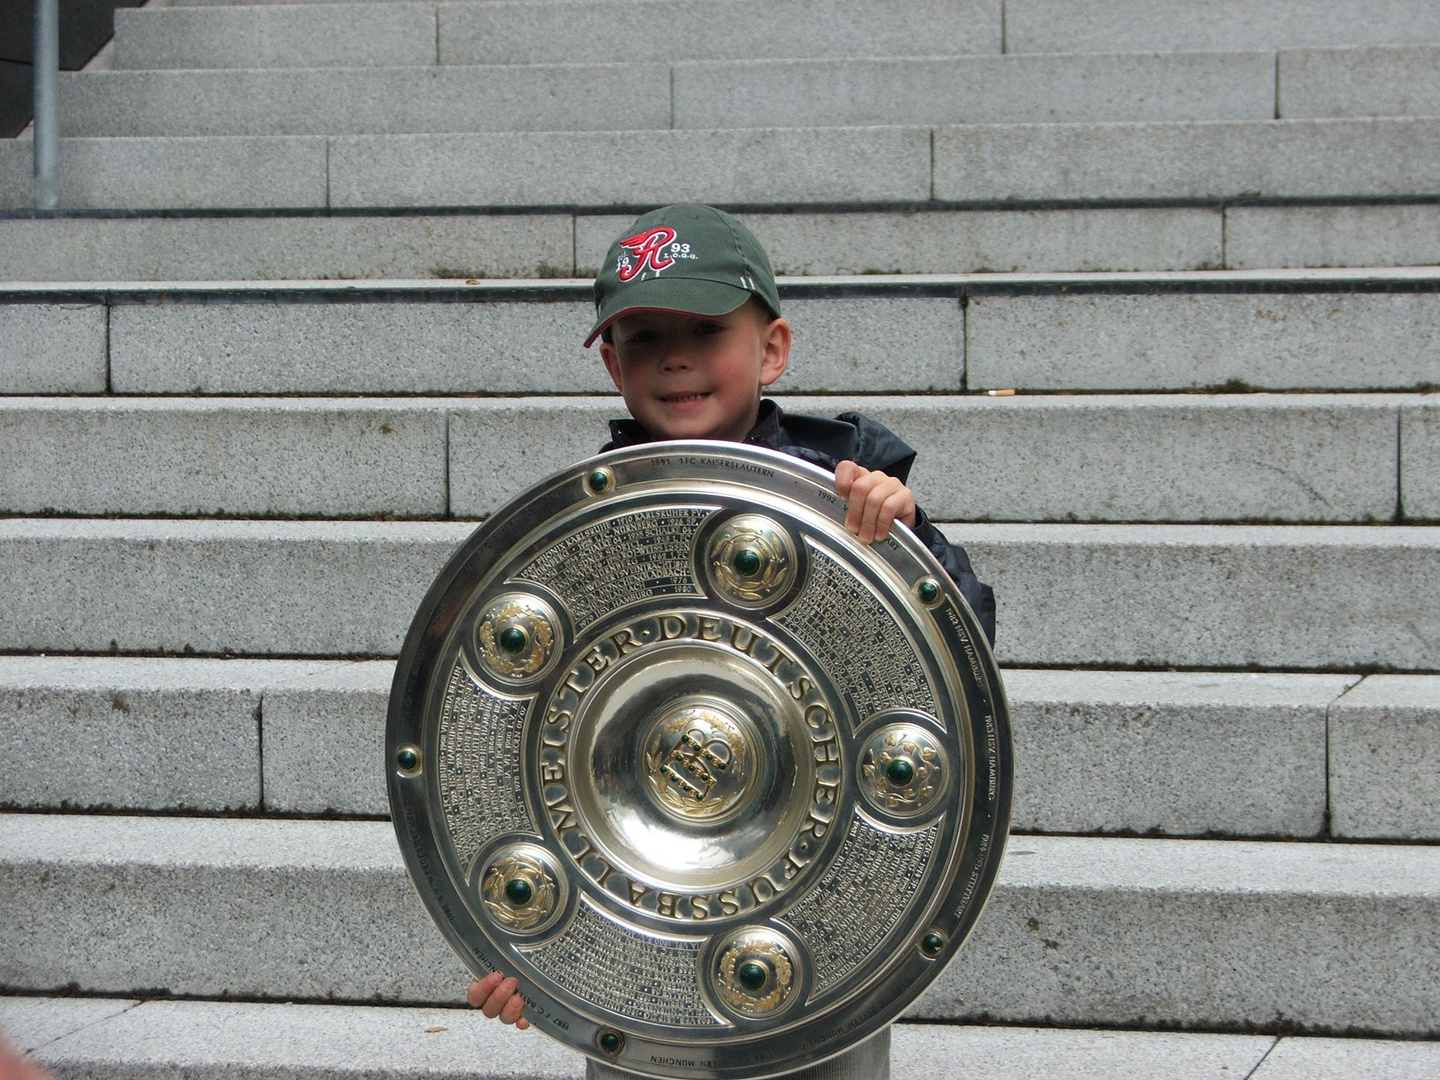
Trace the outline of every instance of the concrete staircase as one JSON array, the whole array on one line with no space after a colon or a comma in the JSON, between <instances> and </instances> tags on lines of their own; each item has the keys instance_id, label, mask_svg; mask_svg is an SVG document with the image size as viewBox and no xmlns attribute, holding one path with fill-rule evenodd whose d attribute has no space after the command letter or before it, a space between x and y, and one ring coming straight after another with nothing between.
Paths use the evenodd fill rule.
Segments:
<instances>
[{"instance_id":1,"label":"concrete staircase","mask_svg":"<svg viewBox=\"0 0 1440 1080\"><path fill-rule=\"evenodd\" d=\"M922 452L913 480L923 504L996 587L1017 747L1016 827L999 887L969 946L895 1034L895 1077L1430 1078L1440 1074L1440 106L1440 7L1420 0L870 0L474 0L468 3L205 4L121 10L107 62L62 78L62 212L30 213L29 141L0 141L0 385L0 726L9 760L0 786L0 1027L62 1077L579 1077L580 1058L457 1009L466 978L423 914L394 849L379 761L392 660L424 588L473 523L550 470L593 451L618 406L596 357L578 347L590 314L587 277L632 211L691 197L734 207L770 247L797 337L786 407L825 414L856 406L893 425Z\"/></svg>"}]
</instances>

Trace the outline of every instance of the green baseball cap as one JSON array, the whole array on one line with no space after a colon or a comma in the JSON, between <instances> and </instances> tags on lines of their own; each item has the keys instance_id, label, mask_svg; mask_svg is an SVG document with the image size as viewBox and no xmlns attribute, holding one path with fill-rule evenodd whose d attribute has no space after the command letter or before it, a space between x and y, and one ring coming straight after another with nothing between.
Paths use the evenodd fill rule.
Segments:
<instances>
[{"instance_id":1,"label":"green baseball cap","mask_svg":"<svg viewBox=\"0 0 1440 1080\"><path fill-rule=\"evenodd\" d=\"M644 214L612 244L593 286L598 317L584 344L587 349L615 319L634 311L662 311L701 316L719 316L734 310L753 295L759 298L777 319L781 313L771 262L761 244L743 224L727 213L704 205L671 205Z\"/></svg>"}]
</instances>

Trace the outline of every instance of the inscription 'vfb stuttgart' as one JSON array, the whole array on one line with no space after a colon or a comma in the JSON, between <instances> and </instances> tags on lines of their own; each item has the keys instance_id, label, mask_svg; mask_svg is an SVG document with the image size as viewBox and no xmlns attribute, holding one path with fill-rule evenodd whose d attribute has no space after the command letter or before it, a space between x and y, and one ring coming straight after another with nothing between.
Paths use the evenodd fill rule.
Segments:
<instances>
[{"instance_id":1,"label":"inscription 'vfb stuttgart'","mask_svg":"<svg viewBox=\"0 0 1440 1080\"><path fill-rule=\"evenodd\" d=\"M570 670L548 707L542 731L538 767L544 801L557 836L581 870L611 895L639 909L665 917L695 920L732 916L768 902L791 886L818 854L834 821L842 780L842 752L835 716L811 676L778 642L748 626L721 617L694 613L675 613L642 619L599 640ZM596 850L576 813L570 793L568 751L570 729L585 697L609 666L645 647L686 641L707 643L743 655L778 682L796 705L809 736L815 776L807 813L792 844L771 868L740 885L711 893L658 891L633 880Z\"/></svg>"}]
</instances>

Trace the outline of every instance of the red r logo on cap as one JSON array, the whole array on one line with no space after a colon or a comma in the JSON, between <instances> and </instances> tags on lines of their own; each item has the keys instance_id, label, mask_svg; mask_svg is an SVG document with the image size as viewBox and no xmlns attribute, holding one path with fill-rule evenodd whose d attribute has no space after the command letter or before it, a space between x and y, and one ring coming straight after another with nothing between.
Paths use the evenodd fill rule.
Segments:
<instances>
[{"instance_id":1,"label":"red r logo on cap","mask_svg":"<svg viewBox=\"0 0 1440 1080\"><path fill-rule=\"evenodd\" d=\"M634 262L623 259L617 269L617 275L620 281L627 282L647 269L657 273L675 264L675 258L659 258L659 252L674 241L677 234L672 228L660 226L620 241L620 246L634 255Z\"/></svg>"}]
</instances>

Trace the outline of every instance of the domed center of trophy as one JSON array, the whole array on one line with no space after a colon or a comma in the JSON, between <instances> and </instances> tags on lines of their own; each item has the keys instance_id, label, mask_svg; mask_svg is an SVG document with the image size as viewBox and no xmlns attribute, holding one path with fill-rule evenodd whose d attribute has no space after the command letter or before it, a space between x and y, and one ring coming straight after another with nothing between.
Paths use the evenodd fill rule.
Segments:
<instances>
[{"instance_id":1,"label":"domed center of trophy","mask_svg":"<svg viewBox=\"0 0 1440 1080\"><path fill-rule=\"evenodd\" d=\"M738 808L751 785L756 749L751 727L721 702L706 702L670 708L653 721L644 740L643 764L650 792L662 809L683 821L719 821Z\"/></svg>"},{"instance_id":2,"label":"domed center of trophy","mask_svg":"<svg viewBox=\"0 0 1440 1080\"><path fill-rule=\"evenodd\" d=\"M718 917L757 907L795 884L819 855L840 802L845 778L839 731L824 678L778 637L737 618L678 608L605 626L569 669L558 674L541 731L543 797L558 838L593 883L618 900L670 917Z\"/></svg>"}]
</instances>

